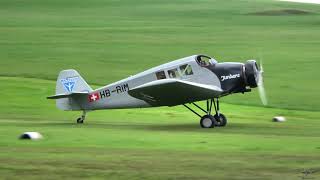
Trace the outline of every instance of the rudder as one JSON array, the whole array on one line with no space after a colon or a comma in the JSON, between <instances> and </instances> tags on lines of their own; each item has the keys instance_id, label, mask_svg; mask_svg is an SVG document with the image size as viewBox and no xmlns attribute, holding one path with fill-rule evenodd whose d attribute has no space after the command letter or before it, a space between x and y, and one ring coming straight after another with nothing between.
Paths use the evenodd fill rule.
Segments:
<instances>
[{"instance_id":1,"label":"rudder","mask_svg":"<svg viewBox=\"0 0 320 180\"><path fill-rule=\"evenodd\" d=\"M64 70L60 72L56 83L56 94L69 94L75 92L90 92L93 90L92 89L76 70L70 69L66 70ZM66 110L81 110L81 109L80 105L71 97L67 97L69 98L56 99L56 104L59 109Z\"/></svg>"}]
</instances>

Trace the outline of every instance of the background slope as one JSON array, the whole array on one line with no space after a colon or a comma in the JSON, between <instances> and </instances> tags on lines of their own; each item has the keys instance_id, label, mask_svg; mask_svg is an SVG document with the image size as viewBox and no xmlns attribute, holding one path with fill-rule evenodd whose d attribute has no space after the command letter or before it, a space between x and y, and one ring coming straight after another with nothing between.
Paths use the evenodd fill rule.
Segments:
<instances>
[{"instance_id":1,"label":"background slope","mask_svg":"<svg viewBox=\"0 0 320 180\"><path fill-rule=\"evenodd\" d=\"M319 5L270 1L213 1L209 0L189 1L113 1L95 0L82 2L71 0L67 2L60 0L51 1L31 0L27 2L19 0L0 1L0 74L4 76L21 76L55 80L58 73L61 69L72 68L79 70L84 77L91 83L102 85L118 80L160 64L189 55L201 53L211 55L220 61L244 61L251 59L264 60L265 72L265 82L271 106L291 109L320 110L319 93L320 88L317 79L317 68L320 64L319 58L320 54L319 48L320 38L319 33L320 25ZM255 105L260 105L257 94L252 93L245 96L235 96L224 99L228 102Z\"/></svg>"}]
</instances>

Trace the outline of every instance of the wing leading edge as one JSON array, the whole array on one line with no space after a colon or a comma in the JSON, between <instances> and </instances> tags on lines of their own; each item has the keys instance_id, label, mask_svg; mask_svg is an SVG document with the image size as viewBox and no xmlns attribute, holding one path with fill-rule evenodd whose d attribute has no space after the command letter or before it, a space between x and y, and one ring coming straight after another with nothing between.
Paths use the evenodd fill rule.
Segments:
<instances>
[{"instance_id":1,"label":"wing leading edge","mask_svg":"<svg viewBox=\"0 0 320 180\"><path fill-rule=\"evenodd\" d=\"M175 79L163 79L154 81L141 85L129 90L129 94L134 97L145 101L154 106L173 106L191 102L203 100L212 98L217 97L223 92L222 89L216 86L209 85L197 83Z\"/></svg>"}]
</instances>

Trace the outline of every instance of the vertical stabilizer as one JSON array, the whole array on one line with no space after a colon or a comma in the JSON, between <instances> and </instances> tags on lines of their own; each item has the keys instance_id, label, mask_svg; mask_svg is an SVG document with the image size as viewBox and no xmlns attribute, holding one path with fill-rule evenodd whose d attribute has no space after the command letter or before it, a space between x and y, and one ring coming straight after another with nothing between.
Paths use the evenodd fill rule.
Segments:
<instances>
[{"instance_id":1,"label":"vertical stabilizer","mask_svg":"<svg viewBox=\"0 0 320 180\"><path fill-rule=\"evenodd\" d=\"M56 95L68 94L72 93L81 92L90 92L93 90L92 89L80 75L76 70L70 69L68 70L64 70L60 72L56 83ZM59 99L56 100L56 104L59 109L66 110L80 110L82 109L75 98L69 97L65 98Z\"/></svg>"}]
</instances>

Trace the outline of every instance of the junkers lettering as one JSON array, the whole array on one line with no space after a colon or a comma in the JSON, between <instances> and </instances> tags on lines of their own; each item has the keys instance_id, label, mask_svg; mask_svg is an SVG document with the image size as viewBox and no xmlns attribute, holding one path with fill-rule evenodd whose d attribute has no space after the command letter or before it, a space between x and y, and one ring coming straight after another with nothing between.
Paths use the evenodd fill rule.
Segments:
<instances>
[{"instance_id":1,"label":"junkers lettering","mask_svg":"<svg viewBox=\"0 0 320 180\"><path fill-rule=\"evenodd\" d=\"M221 81L223 81L231 79L239 78L240 76L240 74L232 74L234 75L231 74L226 76L221 76Z\"/></svg>"}]
</instances>

